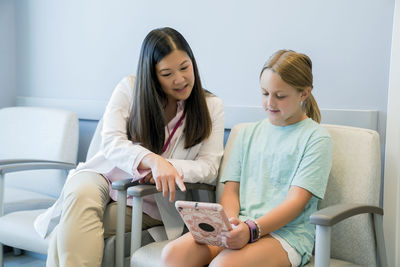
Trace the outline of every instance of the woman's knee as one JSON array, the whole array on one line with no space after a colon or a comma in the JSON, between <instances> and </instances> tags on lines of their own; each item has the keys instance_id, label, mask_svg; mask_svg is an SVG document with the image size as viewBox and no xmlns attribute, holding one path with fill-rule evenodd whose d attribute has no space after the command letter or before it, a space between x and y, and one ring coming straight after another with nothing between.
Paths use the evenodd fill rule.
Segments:
<instances>
[{"instance_id":1,"label":"woman's knee","mask_svg":"<svg viewBox=\"0 0 400 267\"><path fill-rule=\"evenodd\" d=\"M84 201L90 199L98 199L104 202L108 202L109 197L108 196L108 183L102 175L96 173L88 172L82 172L69 178L66 183L64 189L64 199L72 199L78 201Z\"/></svg>"}]
</instances>

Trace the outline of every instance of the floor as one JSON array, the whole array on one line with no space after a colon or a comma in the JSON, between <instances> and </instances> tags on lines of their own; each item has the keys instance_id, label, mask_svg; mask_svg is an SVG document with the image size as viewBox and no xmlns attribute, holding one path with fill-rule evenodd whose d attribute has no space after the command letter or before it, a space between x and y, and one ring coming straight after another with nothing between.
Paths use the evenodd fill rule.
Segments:
<instances>
[{"instance_id":1,"label":"floor","mask_svg":"<svg viewBox=\"0 0 400 267\"><path fill-rule=\"evenodd\" d=\"M43 255L31 253L27 254L28 253L24 253L16 257L12 251L9 251L4 253L4 267L45 267L46 263L45 256Z\"/></svg>"}]
</instances>

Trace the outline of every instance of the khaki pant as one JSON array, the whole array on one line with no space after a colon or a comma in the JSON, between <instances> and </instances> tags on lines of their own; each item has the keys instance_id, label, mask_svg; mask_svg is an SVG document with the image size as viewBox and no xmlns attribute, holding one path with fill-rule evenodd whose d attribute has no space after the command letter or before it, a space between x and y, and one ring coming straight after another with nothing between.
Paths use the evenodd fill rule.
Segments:
<instances>
[{"instance_id":1,"label":"khaki pant","mask_svg":"<svg viewBox=\"0 0 400 267\"><path fill-rule=\"evenodd\" d=\"M46 265L51 267L56 266L68 267L89 266L97 267L101 265L104 246L104 238L115 235L116 229L116 221L117 207L116 202L110 200L108 183L102 175L92 172L81 172L76 175L70 177L64 187L64 198L61 218L59 223L53 231L50 241ZM163 223L145 214L143 214L143 230ZM131 225L132 208L127 206L126 227L126 231L130 231Z\"/></svg>"}]
</instances>

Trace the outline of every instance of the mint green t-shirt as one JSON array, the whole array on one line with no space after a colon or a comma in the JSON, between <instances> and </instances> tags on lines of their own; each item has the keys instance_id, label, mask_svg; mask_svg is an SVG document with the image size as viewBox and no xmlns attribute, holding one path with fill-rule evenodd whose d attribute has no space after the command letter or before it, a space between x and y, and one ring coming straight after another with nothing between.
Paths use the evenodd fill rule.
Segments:
<instances>
[{"instance_id":1,"label":"mint green t-shirt","mask_svg":"<svg viewBox=\"0 0 400 267\"><path fill-rule=\"evenodd\" d=\"M240 206L239 219L242 220L259 218L284 201L289 189L293 185L306 189L313 195L303 211L292 221L282 228L273 232L285 240L301 254L303 265L310 260L315 236L315 226L309 223L309 216L317 210L318 199L323 199L332 163L332 153L333 143L327 130L309 118L291 125L285 126L274 126L266 119L246 126L240 130L226 166L222 174L221 182L231 181L240 182Z\"/></svg>"}]
</instances>

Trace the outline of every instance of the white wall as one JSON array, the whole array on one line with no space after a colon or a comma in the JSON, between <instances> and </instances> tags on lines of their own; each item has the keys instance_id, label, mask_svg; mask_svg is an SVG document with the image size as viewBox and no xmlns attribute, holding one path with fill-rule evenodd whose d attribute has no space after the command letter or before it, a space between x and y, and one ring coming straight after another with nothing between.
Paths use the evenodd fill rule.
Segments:
<instances>
[{"instance_id":1,"label":"white wall","mask_svg":"<svg viewBox=\"0 0 400 267\"><path fill-rule=\"evenodd\" d=\"M11 106L15 105L16 89L16 75L15 52L15 19L14 0L0 0L0 108Z\"/></svg>"},{"instance_id":2,"label":"white wall","mask_svg":"<svg viewBox=\"0 0 400 267\"><path fill-rule=\"evenodd\" d=\"M258 78L260 69L267 58L277 49L288 48L307 53L313 59L315 76L314 91L321 108L350 109L375 109L379 111L379 131L384 137L393 8L394 1L364 0L349 1L345 0L325 1L314 0L296 1L215 1L211 0L187 2L175 0L167 1L107 1L81 0L61 1L39 0L33 1L21 0L16 3L17 9L18 75L17 94L21 96L106 101L115 85L124 75L135 71L140 45L147 32L155 27L172 26L182 32L191 45L197 58L205 86L223 99L226 105L239 105L260 106Z\"/></svg>"},{"instance_id":3,"label":"white wall","mask_svg":"<svg viewBox=\"0 0 400 267\"><path fill-rule=\"evenodd\" d=\"M386 149L385 158L384 197L384 224L387 253L388 255L388 266L400 266L400 122L399 118L400 110L400 25L400 1L396 0L394 21L391 62L388 97L387 124Z\"/></svg>"}]
</instances>

